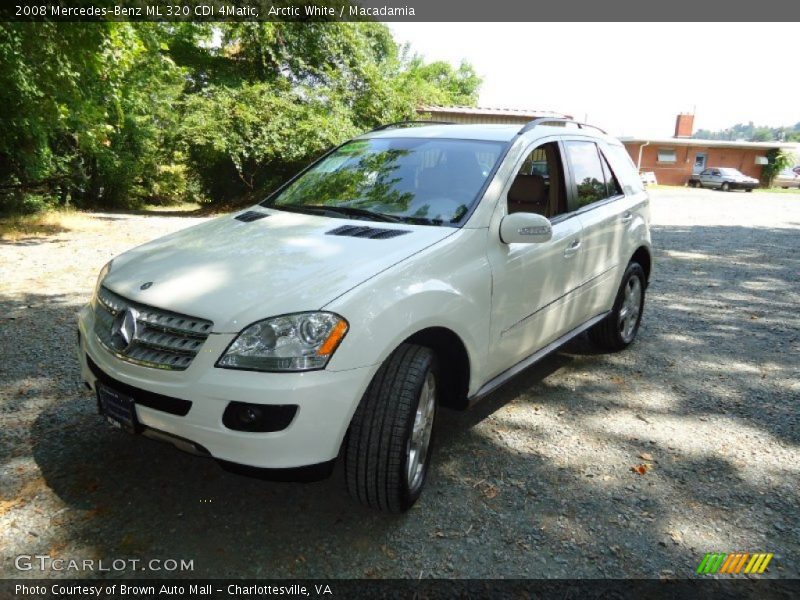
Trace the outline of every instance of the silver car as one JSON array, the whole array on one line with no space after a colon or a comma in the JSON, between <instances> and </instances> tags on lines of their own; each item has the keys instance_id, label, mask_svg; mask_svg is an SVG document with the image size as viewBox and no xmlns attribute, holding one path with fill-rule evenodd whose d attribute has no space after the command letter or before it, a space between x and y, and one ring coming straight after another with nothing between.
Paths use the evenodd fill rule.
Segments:
<instances>
[{"instance_id":1,"label":"silver car","mask_svg":"<svg viewBox=\"0 0 800 600\"><path fill-rule=\"evenodd\" d=\"M725 191L740 189L750 192L759 185L759 180L745 175L736 169L724 167L707 168L697 175L693 175L688 184L693 187L703 187L717 189Z\"/></svg>"},{"instance_id":2,"label":"silver car","mask_svg":"<svg viewBox=\"0 0 800 600\"><path fill-rule=\"evenodd\" d=\"M800 167L796 167L793 169L788 169L777 175L773 182L773 187L778 187L786 189L789 188L800 188Z\"/></svg>"}]
</instances>

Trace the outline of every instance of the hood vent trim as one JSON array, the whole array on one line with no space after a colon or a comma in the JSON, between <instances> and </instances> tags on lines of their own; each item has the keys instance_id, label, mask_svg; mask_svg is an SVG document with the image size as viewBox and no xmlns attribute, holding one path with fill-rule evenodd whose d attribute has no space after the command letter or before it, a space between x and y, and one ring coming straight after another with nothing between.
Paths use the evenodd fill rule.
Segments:
<instances>
[{"instance_id":1,"label":"hood vent trim","mask_svg":"<svg viewBox=\"0 0 800 600\"><path fill-rule=\"evenodd\" d=\"M270 216L269 213L264 213L256 211L246 211L246 212L239 214L234 217L237 220L244 222L250 222L258 220Z\"/></svg>"},{"instance_id":2,"label":"hood vent trim","mask_svg":"<svg viewBox=\"0 0 800 600\"><path fill-rule=\"evenodd\" d=\"M371 239L389 239L406 234L411 233L409 230L387 229L378 228L366 226L361 226L343 225L327 232L326 235L346 236L351 237Z\"/></svg>"}]
</instances>

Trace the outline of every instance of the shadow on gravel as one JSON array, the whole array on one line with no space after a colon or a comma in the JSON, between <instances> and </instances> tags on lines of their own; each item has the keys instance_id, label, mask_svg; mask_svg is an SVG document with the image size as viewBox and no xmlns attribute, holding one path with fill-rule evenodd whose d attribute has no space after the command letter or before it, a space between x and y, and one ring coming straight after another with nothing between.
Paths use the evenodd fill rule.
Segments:
<instances>
[{"instance_id":1,"label":"shadow on gravel","mask_svg":"<svg viewBox=\"0 0 800 600\"><path fill-rule=\"evenodd\" d=\"M610 377L567 388L549 380L556 372L605 371L662 384L677 401L668 409L638 409L645 424L663 417L677 418L688 428L709 428L715 419L727 419L795 447L800 442L796 398L784 382L797 378L798 314L798 231L723 227L664 227L653 230L657 253L642 336L628 352L611 357L596 354L582 337L534 366L467 413L443 412L437 427L437 447L428 489L416 507L405 516L384 515L358 507L345 495L340 466L331 480L310 484L269 483L225 473L212 461L185 455L169 446L113 431L97 416L94 397L79 388L75 362L51 357L73 353L75 305L35 294L21 300L0 299L0 314L18 317L0 321L2 385L11 390L22 376L47 378L58 400L45 405L31 426L32 453L46 483L71 510L68 518L52 516L55 548L83 542L93 546L98 557L161 557L194 559L196 576L360 577L495 576L656 577L655 567L686 575L696 566L696 554L707 551L668 529L677 509L687 524L711 529L723 542L732 527L741 527L764 541L762 548L710 548L715 551L764 550L790 555L798 549L797 498L789 492L793 482L773 473L757 484L742 478L739 467L708 452L692 455L669 450L669 439L614 435L596 429L594 417L620 418L632 410L631 400ZM637 477L623 464L620 478L605 482L590 465L570 467L534 450L519 450L505 443L505 433L489 436L493 421L506 407L531 411L533 402L554 409L585 437L603 437L610 452L632 457L648 451L658 456L657 476ZM12 433L0 430L0 469L20 452ZM3 401L2 413L14 413L43 390L30 390ZM521 434L534 438L538 426L534 416Z\"/></svg>"}]
</instances>

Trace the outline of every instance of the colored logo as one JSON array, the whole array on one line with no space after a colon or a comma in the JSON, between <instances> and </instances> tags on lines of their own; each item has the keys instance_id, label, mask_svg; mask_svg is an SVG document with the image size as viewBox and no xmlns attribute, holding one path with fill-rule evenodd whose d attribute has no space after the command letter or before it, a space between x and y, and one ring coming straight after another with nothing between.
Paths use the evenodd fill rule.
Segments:
<instances>
[{"instance_id":1,"label":"colored logo","mask_svg":"<svg viewBox=\"0 0 800 600\"><path fill-rule=\"evenodd\" d=\"M745 553L735 553L731 554L719 553L706 553L696 570L696 574L747 574L764 573L773 556L773 553L757 553L753 554Z\"/></svg>"}]
</instances>

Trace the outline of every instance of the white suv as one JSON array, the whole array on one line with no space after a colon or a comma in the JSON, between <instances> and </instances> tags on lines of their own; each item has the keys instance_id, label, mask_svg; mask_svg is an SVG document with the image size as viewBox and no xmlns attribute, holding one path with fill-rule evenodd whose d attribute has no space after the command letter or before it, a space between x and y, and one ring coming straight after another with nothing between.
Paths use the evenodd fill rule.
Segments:
<instances>
[{"instance_id":1,"label":"white suv","mask_svg":"<svg viewBox=\"0 0 800 600\"><path fill-rule=\"evenodd\" d=\"M622 144L595 128L561 119L539 119L524 126L403 123L385 126L335 148L258 205L164 237L122 254L102 268L92 300L79 314L79 344L83 378L97 393L99 411L116 427L168 441L181 448L216 458L225 468L277 478L312 479L327 476L341 454L349 492L363 504L390 511L405 511L419 498L430 460L432 430L438 407L465 408L571 338L587 330L594 341L608 350L620 350L632 342L639 327L651 265L648 197Z\"/></svg>"}]
</instances>

